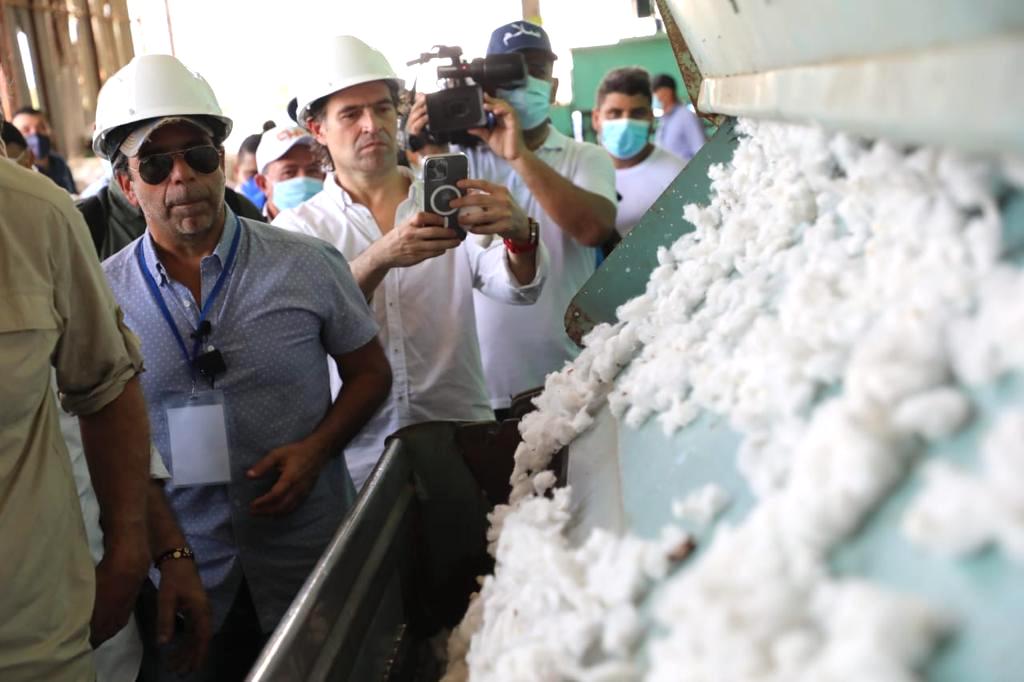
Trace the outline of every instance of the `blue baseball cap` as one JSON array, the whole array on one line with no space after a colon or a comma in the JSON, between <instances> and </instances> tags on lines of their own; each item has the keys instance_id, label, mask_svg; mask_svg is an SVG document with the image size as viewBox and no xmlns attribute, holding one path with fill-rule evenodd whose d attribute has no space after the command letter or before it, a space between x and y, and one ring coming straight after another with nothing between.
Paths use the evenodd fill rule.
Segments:
<instances>
[{"instance_id":1,"label":"blue baseball cap","mask_svg":"<svg viewBox=\"0 0 1024 682\"><path fill-rule=\"evenodd\" d=\"M487 51L487 55L504 54L524 51L533 49L547 52L553 61L558 56L553 53L548 35L541 26L526 21L520 20L503 25L492 32Z\"/></svg>"}]
</instances>

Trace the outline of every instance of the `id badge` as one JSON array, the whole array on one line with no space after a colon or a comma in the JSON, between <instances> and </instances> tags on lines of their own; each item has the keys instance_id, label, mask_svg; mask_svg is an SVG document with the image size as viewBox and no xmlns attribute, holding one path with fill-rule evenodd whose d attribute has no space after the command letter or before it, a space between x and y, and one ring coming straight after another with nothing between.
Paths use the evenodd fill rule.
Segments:
<instances>
[{"instance_id":1,"label":"id badge","mask_svg":"<svg viewBox=\"0 0 1024 682\"><path fill-rule=\"evenodd\" d=\"M169 433L172 469L172 481L175 486L189 486L223 484L230 481L230 465L223 392L218 390L208 390L189 395L176 395L165 401L165 407Z\"/></svg>"}]
</instances>

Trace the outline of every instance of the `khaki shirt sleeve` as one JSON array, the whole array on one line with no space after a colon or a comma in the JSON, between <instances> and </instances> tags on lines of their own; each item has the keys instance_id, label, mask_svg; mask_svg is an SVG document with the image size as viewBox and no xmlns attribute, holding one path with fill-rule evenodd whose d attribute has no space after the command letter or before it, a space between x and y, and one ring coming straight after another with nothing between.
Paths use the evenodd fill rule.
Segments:
<instances>
[{"instance_id":1,"label":"khaki shirt sleeve","mask_svg":"<svg viewBox=\"0 0 1024 682\"><path fill-rule=\"evenodd\" d=\"M85 223L79 212L72 207L58 213L67 224L67 228L55 235L51 254L54 271L53 305L61 325L59 341L52 359L64 409L75 415L87 415L97 412L119 396L128 382L142 370L141 346L137 337L124 325L122 313L115 301L103 274Z\"/></svg>"}]
</instances>

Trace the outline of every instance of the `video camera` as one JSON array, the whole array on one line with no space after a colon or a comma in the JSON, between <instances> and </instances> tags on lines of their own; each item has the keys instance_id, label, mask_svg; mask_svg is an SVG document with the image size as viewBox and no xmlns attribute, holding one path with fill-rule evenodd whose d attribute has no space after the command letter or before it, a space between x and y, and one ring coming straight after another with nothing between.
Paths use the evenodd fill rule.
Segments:
<instances>
[{"instance_id":1,"label":"video camera","mask_svg":"<svg viewBox=\"0 0 1024 682\"><path fill-rule=\"evenodd\" d=\"M523 56L518 53L492 55L467 62L463 60L461 47L436 45L433 52L421 54L419 58L408 62L409 66L425 63L434 59L451 59L451 64L437 67L437 75L444 83L443 90L425 96L429 123L421 135L409 137L410 149L417 151L427 144L456 144L462 146L474 146L480 140L465 131L474 128L494 127L494 116L483 108L483 92L502 88L516 88L526 80L526 65Z\"/></svg>"}]
</instances>

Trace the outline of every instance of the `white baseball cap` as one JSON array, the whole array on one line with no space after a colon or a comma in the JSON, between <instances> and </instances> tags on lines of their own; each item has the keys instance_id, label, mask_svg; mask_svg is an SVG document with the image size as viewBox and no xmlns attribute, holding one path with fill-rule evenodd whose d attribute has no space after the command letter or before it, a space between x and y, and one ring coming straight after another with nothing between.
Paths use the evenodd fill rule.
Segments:
<instances>
[{"instance_id":1,"label":"white baseball cap","mask_svg":"<svg viewBox=\"0 0 1024 682\"><path fill-rule=\"evenodd\" d=\"M304 129L295 125L283 125L269 129L262 134L256 153L257 171L264 174L267 166L285 156L291 148L297 144L302 144L312 147L315 143L315 139Z\"/></svg>"}]
</instances>

